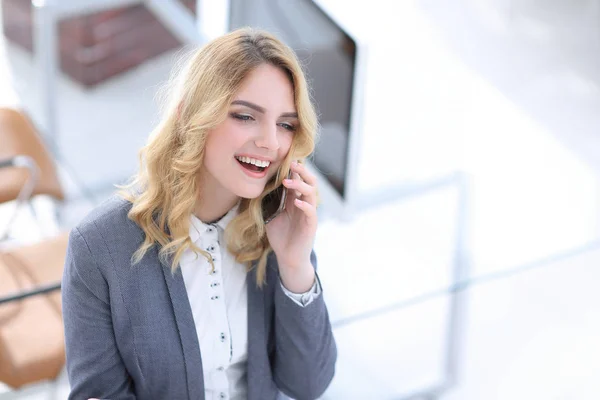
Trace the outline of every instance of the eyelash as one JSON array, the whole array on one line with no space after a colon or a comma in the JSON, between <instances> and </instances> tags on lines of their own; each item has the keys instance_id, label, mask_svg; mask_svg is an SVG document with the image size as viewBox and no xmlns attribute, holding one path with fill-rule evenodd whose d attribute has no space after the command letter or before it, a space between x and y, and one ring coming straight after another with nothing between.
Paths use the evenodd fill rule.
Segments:
<instances>
[{"instance_id":1,"label":"eyelash","mask_svg":"<svg viewBox=\"0 0 600 400\"><path fill-rule=\"evenodd\" d=\"M231 113L231 116L235 119L237 119L244 122L248 122L252 120L253 122L254 118L252 116L243 114Z\"/></svg>"},{"instance_id":2,"label":"eyelash","mask_svg":"<svg viewBox=\"0 0 600 400\"><path fill-rule=\"evenodd\" d=\"M255 120L252 116L244 114L232 113L231 112L231 117L240 121L244 123L248 123ZM297 127L293 125L288 123L280 123L278 125L287 130L291 132L295 132Z\"/></svg>"},{"instance_id":3,"label":"eyelash","mask_svg":"<svg viewBox=\"0 0 600 400\"><path fill-rule=\"evenodd\" d=\"M278 125L282 126L285 129L291 132L295 132L296 131L296 127L294 125L286 123L282 123Z\"/></svg>"}]
</instances>

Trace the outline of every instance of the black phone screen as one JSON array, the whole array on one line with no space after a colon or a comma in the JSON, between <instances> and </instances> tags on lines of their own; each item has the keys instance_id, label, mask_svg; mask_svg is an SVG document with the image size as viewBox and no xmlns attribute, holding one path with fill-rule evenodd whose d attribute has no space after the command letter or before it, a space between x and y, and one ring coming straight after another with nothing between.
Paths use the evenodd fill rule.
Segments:
<instances>
[{"instance_id":1,"label":"black phone screen","mask_svg":"<svg viewBox=\"0 0 600 400\"><path fill-rule=\"evenodd\" d=\"M262 214L264 223L267 224L272 220L284 210L287 196L287 188L282 184L263 198L261 206L262 206ZM292 175L291 170L288 173L287 178L290 179Z\"/></svg>"},{"instance_id":2,"label":"black phone screen","mask_svg":"<svg viewBox=\"0 0 600 400\"><path fill-rule=\"evenodd\" d=\"M287 189L282 185L281 185L271 192L263 199L262 204L262 211L263 219L266 224L276 217L283 210L285 206L285 201L286 193Z\"/></svg>"}]
</instances>

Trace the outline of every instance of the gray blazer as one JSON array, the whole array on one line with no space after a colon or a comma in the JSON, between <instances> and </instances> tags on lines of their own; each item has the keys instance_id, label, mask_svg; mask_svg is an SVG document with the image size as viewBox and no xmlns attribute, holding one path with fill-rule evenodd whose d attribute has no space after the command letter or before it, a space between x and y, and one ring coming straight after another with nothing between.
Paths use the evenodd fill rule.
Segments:
<instances>
[{"instance_id":1,"label":"gray blazer","mask_svg":"<svg viewBox=\"0 0 600 400\"><path fill-rule=\"evenodd\" d=\"M190 305L181 273L172 274L169 267L160 263L156 247L148 252L139 264L131 265L131 256L143 241L143 233L139 226L127 218L131 203L114 196L93 211L71 232L63 279L62 296L66 343L67 370L71 386L70 399L106 398L115 399L204 399L203 375L200 350ZM283 394L298 399L315 399L323 393L333 378L337 352L325 303L322 294L306 307L300 307L284 294L280 286L276 258L272 255L268 261L267 284L261 289L257 288L254 271L248 274L248 357L247 371L249 400L264 400L281 398ZM311 259L316 268L314 252Z\"/></svg>"}]
</instances>

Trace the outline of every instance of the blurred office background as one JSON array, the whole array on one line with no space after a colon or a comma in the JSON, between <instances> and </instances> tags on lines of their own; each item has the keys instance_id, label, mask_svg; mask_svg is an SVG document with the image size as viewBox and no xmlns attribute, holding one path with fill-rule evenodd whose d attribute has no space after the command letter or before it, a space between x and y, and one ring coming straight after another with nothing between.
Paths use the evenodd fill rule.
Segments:
<instances>
[{"instance_id":1,"label":"blurred office background","mask_svg":"<svg viewBox=\"0 0 600 400\"><path fill-rule=\"evenodd\" d=\"M201 8L195 1L72 0L3 0L0 45L0 107L17 107L31 118L54 160L65 200L36 195L34 206L21 208L0 251L44 242L69 229L137 170L137 152L158 120L157 92L182 54L223 29L249 24L271 29L298 50L319 90L315 94L323 120L322 138L312 162L324 192L316 250L339 353L336 377L323 399L439 399L450 400L533 399L596 399L600 397L600 291L596 290L600 277L600 0L369 0L257 0L205 1ZM16 389L0 381L0 399L66 398L69 382L60 367L51 379L30 382ZM43 335L60 335L47 326L34 326L32 334L16 342L7 328L16 302L0 304L0 361L20 353L5 346L14 343L45 353ZM55 53L34 44L54 45L40 25L51 20L52 12L58 19ZM10 221L16 202L0 204L0 228ZM197 39L185 29L185 23L196 24ZM0 282L0 298L12 290ZM27 359L35 365L35 353Z\"/></svg>"}]
</instances>

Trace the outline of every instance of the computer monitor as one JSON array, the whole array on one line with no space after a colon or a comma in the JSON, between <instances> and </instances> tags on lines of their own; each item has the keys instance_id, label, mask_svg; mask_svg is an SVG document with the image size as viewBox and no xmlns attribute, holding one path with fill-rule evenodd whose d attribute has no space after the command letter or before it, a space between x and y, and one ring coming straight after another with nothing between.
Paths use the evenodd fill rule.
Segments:
<instances>
[{"instance_id":1,"label":"computer monitor","mask_svg":"<svg viewBox=\"0 0 600 400\"><path fill-rule=\"evenodd\" d=\"M353 161L351 143L356 100L355 82L356 82L357 42L318 4L310 0L230 0L229 5L230 30L245 26L265 29L273 33L294 49L304 67L311 89L313 98L319 117L320 126L319 139L311 161L317 171L342 203L348 200Z\"/></svg>"}]
</instances>

